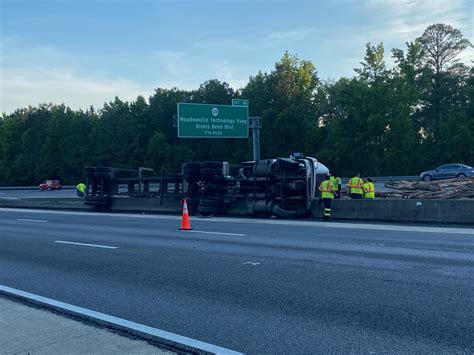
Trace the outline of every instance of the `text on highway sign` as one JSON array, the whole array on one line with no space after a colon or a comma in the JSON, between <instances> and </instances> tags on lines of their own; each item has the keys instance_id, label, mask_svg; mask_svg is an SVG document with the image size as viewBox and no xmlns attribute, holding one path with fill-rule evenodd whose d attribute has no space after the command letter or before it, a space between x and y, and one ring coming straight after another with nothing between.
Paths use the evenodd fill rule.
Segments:
<instances>
[{"instance_id":1,"label":"text on highway sign","mask_svg":"<svg viewBox=\"0 0 474 355\"><path fill-rule=\"evenodd\" d=\"M177 109L178 137L183 138L248 138L248 106L213 105L209 104L179 103Z\"/></svg>"}]
</instances>

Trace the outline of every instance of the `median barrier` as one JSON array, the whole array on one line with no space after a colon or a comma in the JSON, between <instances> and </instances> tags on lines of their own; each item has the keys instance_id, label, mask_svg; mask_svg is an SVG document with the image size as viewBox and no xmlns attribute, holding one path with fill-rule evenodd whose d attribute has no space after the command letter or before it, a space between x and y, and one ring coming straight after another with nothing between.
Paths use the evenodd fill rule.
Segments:
<instances>
[{"instance_id":1,"label":"median barrier","mask_svg":"<svg viewBox=\"0 0 474 355\"><path fill-rule=\"evenodd\" d=\"M82 198L76 198L72 197L64 198L22 198L4 197L0 197L0 207L17 208L47 209L54 209L77 210L91 210L90 206L85 206Z\"/></svg>"},{"instance_id":2,"label":"median barrier","mask_svg":"<svg viewBox=\"0 0 474 355\"><path fill-rule=\"evenodd\" d=\"M407 199L391 200L387 199L361 200L333 200L331 218L335 220L353 220L376 221L389 221L409 223L441 223L464 224L474 224L474 200L423 200ZM313 215L318 218L323 215L323 207L316 203L313 207Z\"/></svg>"},{"instance_id":3,"label":"median barrier","mask_svg":"<svg viewBox=\"0 0 474 355\"><path fill-rule=\"evenodd\" d=\"M386 221L408 223L436 223L459 224L474 224L474 200L390 200L386 199L358 200L344 199L340 200L333 200L331 220ZM181 214L181 200L173 198L164 198L160 204L160 198L115 198L112 203L111 212L137 212ZM0 198L0 207L18 208L80 210L89 211L94 209L90 206L86 206L83 199L71 197L72 198ZM226 215L243 216L252 216L253 209L249 209L246 203L235 203L228 206ZM312 208L312 213L315 219L322 218L324 208L315 201Z\"/></svg>"}]
</instances>

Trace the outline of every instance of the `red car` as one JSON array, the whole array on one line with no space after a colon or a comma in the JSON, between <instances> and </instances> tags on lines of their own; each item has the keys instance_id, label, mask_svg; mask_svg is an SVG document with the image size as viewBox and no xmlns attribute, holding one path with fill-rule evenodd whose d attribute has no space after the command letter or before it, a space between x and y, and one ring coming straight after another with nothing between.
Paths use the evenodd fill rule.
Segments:
<instances>
[{"instance_id":1,"label":"red car","mask_svg":"<svg viewBox=\"0 0 474 355\"><path fill-rule=\"evenodd\" d=\"M39 185L39 189L42 190L61 190L62 186L60 182L60 180L45 180Z\"/></svg>"}]
</instances>

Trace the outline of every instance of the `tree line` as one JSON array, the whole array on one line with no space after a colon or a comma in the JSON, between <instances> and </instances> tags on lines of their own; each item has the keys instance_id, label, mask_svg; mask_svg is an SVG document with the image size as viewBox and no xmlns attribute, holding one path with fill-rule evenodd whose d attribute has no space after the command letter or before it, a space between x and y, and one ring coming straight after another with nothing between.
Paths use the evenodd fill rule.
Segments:
<instances>
[{"instance_id":1,"label":"tree line","mask_svg":"<svg viewBox=\"0 0 474 355\"><path fill-rule=\"evenodd\" d=\"M84 167L99 165L134 168L143 166L177 172L184 161L223 160L235 163L252 159L252 139L179 139L171 121L179 102L230 104L232 98L248 98L250 116L261 116L261 158L285 157L296 151L316 157L338 175L349 176L359 171L365 175L411 175L443 163L458 162L474 166L474 68L459 62L459 55L472 45L458 29L444 24L435 24L428 27L421 36L406 44L406 49L392 49L393 68L388 68L385 63L385 50L383 43L366 45L365 56L352 77L329 81L321 80L313 63L286 52L271 72L260 72L250 77L247 86L237 90L216 79L207 81L194 90L167 89L157 88L148 100L140 96L130 103L116 98L99 109L73 110L63 104L42 104L37 107L20 108L10 114L3 114L0 121L0 185L37 184L40 179L60 178L66 183L75 183L82 179Z\"/></svg>"}]
</instances>

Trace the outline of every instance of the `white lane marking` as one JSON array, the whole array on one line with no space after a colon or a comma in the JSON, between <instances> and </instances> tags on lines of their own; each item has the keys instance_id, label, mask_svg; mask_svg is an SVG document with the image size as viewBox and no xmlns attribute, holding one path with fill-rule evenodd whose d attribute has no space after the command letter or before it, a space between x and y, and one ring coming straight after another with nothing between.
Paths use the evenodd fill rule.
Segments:
<instances>
[{"instance_id":1,"label":"white lane marking","mask_svg":"<svg viewBox=\"0 0 474 355\"><path fill-rule=\"evenodd\" d=\"M208 234L224 235L239 236L246 236L246 234L235 233L219 232L206 231L188 230L180 230L183 232L199 233Z\"/></svg>"},{"instance_id":2,"label":"white lane marking","mask_svg":"<svg viewBox=\"0 0 474 355\"><path fill-rule=\"evenodd\" d=\"M255 266L257 265L259 265L262 263L256 262L244 262L243 265L248 265L246 264Z\"/></svg>"},{"instance_id":3,"label":"white lane marking","mask_svg":"<svg viewBox=\"0 0 474 355\"><path fill-rule=\"evenodd\" d=\"M15 219L18 221L33 222L46 223L49 221L45 220L31 219Z\"/></svg>"},{"instance_id":4,"label":"white lane marking","mask_svg":"<svg viewBox=\"0 0 474 355\"><path fill-rule=\"evenodd\" d=\"M61 241L54 241L55 243L68 244L75 245L92 247L110 249L117 249L118 247L109 246L103 245L92 244L75 242Z\"/></svg>"},{"instance_id":5,"label":"white lane marking","mask_svg":"<svg viewBox=\"0 0 474 355\"><path fill-rule=\"evenodd\" d=\"M242 353L190 338L141 324L129 321L125 319L116 317L99 312L65 303L41 296L6 286L0 284L0 293L8 295L22 298L39 305L54 309L83 318L104 324L110 327L117 329L125 330L139 336L152 337L153 341L159 339L165 342L180 346L190 347L201 352L206 352L215 354L230 355L243 355Z\"/></svg>"},{"instance_id":6,"label":"white lane marking","mask_svg":"<svg viewBox=\"0 0 474 355\"><path fill-rule=\"evenodd\" d=\"M412 226L389 224L375 224L355 223L339 222L329 223L314 221L294 221L284 220L256 219L218 217L214 217L205 221L208 222L258 224L304 226L311 227L352 229L375 230L380 230L406 232L433 233L446 234L457 234L474 235L474 228L436 227ZM122 214L116 213L77 212L69 211L54 211L10 208L0 208L0 212L19 212L37 214L48 214L71 215L125 218L159 219L176 220L181 220L182 216L156 215Z\"/></svg>"}]
</instances>

